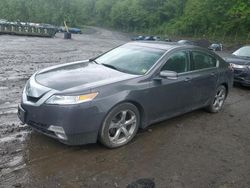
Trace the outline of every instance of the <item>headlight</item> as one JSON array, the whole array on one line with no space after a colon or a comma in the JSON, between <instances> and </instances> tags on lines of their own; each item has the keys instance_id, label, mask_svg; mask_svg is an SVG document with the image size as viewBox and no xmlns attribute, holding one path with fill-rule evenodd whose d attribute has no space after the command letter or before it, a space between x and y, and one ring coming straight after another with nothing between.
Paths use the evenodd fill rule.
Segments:
<instances>
[{"instance_id":1,"label":"headlight","mask_svg":"<svg viewBox=\"0 0 250 188\"><path fill-rule=\"evenodd\" d=\"M95 93L85 94L86 95L72 96L66 96L58 95L54 95L47 100L46 103L47 104L55 104L62 105L73 104L77 104L90 101L94 99L98 94L96 91Z\"/></svg>"},{"instance_id":2,"label":"headlight","mask_svg":"<svg viewBox=\"0 0 250 188\"><path fill-rule=\"evenodd\" d=\"M245 65L242 65L234 64L233 63L231 64L233 68L242 69L249 67L250 66Z\"/></svg>"}]
</instances>

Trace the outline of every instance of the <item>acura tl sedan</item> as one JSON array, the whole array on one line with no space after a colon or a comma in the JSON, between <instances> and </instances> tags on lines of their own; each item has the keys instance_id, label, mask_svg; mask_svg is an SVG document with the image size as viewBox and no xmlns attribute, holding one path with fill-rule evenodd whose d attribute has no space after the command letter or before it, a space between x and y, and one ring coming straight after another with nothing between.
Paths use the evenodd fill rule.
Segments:
<instances>
[{"instance_id":1,"label":"acura tl sedan","mask_svg":"<svg viewBox=\"0 0 250 188\"><path fill-rule=\"evenodd\" d=\"M215 113L221 110L233 82L233 73L230 65L214 53L203 48L175 43L157 42L131 42L116 48L90 60L71 63L50 67L35 73L28 81L24 89L21 102L18 108L18 115L21 121L29 125L35 130L69 145L78 145L99 142L110 148L115 148L127 144L136 134L139 128L145 128L154 123L201 108L205 108L210 112Z\"/></svg>"},{"instance_id":2,"label":"acura tl sedan","mask_svg":"<svg viewBox=\"0 0 250 188\"><path fill-rule=\"evenodd\" d=\"M231 64L234 70L234 82L237 83L238 83L244 86L249 86L250 88L250 46L245 46L240 48L231 54L223 54L221 55L224 59L227 62Z\"/></svg>"}]
</instances>

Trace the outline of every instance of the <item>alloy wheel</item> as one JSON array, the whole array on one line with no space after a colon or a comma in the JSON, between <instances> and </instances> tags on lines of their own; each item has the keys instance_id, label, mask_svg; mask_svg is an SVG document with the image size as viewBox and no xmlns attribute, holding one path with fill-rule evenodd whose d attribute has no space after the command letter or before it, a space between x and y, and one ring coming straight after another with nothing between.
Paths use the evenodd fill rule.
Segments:
<instances>
[{"instance_id":1,"label":"alloy wheel","mask_svg":"<svg viewBox=\"0 0 250 188\"><path fill-rule=\"evenodd\" d=\"M218 90L215 96L214 103L213 101L213 106L216 111L219 111L222 107L224 103L226 96L226 92L224 87L223 87L219 90Z\"/></svg>"},{"instance_id":2,"label":"alloy wheel","mask_svg":"<svg viewBox=\"0 0 250 188\"><path fill-rule=\"evenodd\" d=\"M135 132L137 123L137 119L136 115L133 111L129 110L124 110L117 113L117 114L113 116L109 125L109 130L108 130L110 142L117 145L117 144L121 144L127 142L133 134Z\"/></svg>"}]
</instances>

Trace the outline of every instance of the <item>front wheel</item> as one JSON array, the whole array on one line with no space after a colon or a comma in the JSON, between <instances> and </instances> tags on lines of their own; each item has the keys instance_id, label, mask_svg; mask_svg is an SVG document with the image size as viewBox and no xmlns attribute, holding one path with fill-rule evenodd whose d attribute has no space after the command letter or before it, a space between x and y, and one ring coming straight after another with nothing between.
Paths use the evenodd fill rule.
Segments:
<instances>
[{"instance_id":1,"label":"front wheel","mask_svg":"<svg viewBox=\"0 0 250 188\"><path fill-rule=\"evenodd\" d=\"M101 143L110 148L114 148L122 146L126 144L133 139L133 138L136 134L139 127L140 119L140 115L138 109L133 104L129 103L124 103L118 105L111 110L106 117L104 121L101 129L99 135L99 139Z\"/></svg>"},{"instance_id":2,"label":"front wheel","mask_svg":"<svg viewBox=\"0 0 250 188\"><path fill-rule=\"evenodd\" d=\"M216 93L213 100L212 101L212 102L207 108L208 111L212 113L216 113L220 111L221 110L223 106L227 95L227 91L225 87L225 86L222 85L217 88Z\"/></svg>"}]
</instances>

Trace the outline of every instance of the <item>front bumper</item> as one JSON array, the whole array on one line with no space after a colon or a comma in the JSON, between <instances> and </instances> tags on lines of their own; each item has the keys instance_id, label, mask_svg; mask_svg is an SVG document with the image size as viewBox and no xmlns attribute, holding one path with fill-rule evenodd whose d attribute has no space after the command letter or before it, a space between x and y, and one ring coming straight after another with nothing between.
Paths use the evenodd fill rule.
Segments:
<instances>
[{"instance_id":1,"label":"front bumper","mask_svg":"<svg viewBox=\"0 0 250 188\"><path fill-rule=\"evenodd\" d=\"M59 91L54 90L41 85L36 82L34 75L29 79L24 89L22 97L22 101L18 108L18 116L21 121L31 127L35 130L50 137L54 138L66 144L71 145L79 145L91 143L96 143L99 129L105 116L105 111L100 111L101 108L92 101L78 104L70 105L50 105L45 103L47 99Z\"/></svg>"},{"instance_id":2,"label":"front bumper","mask_svg":"<svg viewBox=\"0 0 250 188\"><path fill-rule=\"evenodd\" d=\"M36 82L34 75L29 79L24 89L22 97L22 101L18 108L18 116L21 121L31 127L35 130L50 137L54 138L66 144L71 145L79 145L91 143L97 142L98 132L101 125L105 115L105 111L92 101L78 104L70 105L50 105L45 103L47 99L59 91L54 90L41 85Z\"/></svg>"},{"instance_id":3,"label":"front bumper","mask_svg":"<svg viewBox=\"0 0 250 188\"><path fill-rule=\"evenodd\" d=\"M250 86L250 70L249 68L239 69L234 68L234 81L235 83L239 83L246 86Z\"/></svg>"},{"instance_id":4,"label":"front bumper","mask_svg":"<svg viewBox=\"0 0 250 188\"><path fill-rule=\"evenodd\" d=\"M20 114L19 119L37 131L48 136L56 139L63 143L70 145L79 145L91 143L96 143L98 135L98 131L100 127L105 114L101 112L95 107L89 103L85 103L74 105L64 105L66 106L58 105L51 105L43 104L39 106L33 106L28 104L22 103L19 107L24 110L23 118ZM52 126L56 127L60 127L64 132L66 138L63 138L50 129Z\"/></svg>"}]
</instances>

